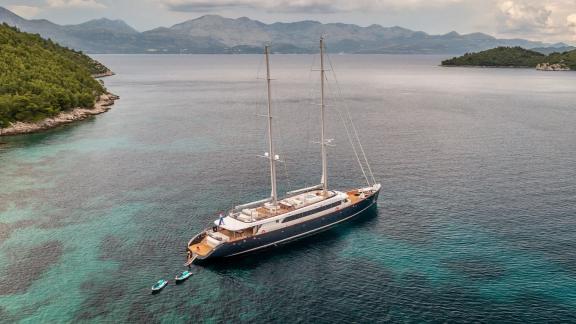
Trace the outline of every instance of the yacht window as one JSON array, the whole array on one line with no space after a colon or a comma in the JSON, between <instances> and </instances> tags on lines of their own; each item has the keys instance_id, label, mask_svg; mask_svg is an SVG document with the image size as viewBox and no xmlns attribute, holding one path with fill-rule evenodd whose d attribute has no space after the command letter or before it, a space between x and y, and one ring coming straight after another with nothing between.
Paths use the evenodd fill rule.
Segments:
<instances>
[{"instance_id":1,"label":"yacht window","mask_svg":"<svg viewBox=\"0 0 576 324\"><path fill-rule=\"evenodd\" d=\"M342 203L339 201L334 203L327 205L308 211L298 214L290 216L287 217L282 220L282 224L283 223L295 220L299 218L308 216L328 209L333 208L340 205Z\"/></svg>"}]
</instances>

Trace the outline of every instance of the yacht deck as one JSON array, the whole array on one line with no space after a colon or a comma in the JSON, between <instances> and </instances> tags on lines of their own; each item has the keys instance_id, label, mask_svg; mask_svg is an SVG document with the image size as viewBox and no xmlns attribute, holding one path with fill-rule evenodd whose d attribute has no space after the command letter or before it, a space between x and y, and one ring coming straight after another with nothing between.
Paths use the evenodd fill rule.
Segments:
<instances>
[{"instance_id":1,"label":"yacht deck","mask_svg":"<svg viewBox=\"0 0 576 324\"><path fill-rule=\"evenodd\" d=\"M277 206L273 206L269 203L266 203L260 206L253 208L247 208L229 216L242 222L248 223L261 220L280 215L314 204L332 197L334 197L335 193L329 190L327 197L323 195L322 190L315 190L313 191L307 192L294 196L285 198L277 202Z\"/></svg>"},{"instance_id":2,"label":"yacht deck","mask_svg":"<svg viewBox=\"0 0 576 324\"><path fill-rule=\"evenodd\" d=\"M346 193L351 203L353 204L363 199L360 192L357 190L347 191Z\"/></svg>"},{"instance_id":3,"label":"yacht deck","mask_svg":"<svg viewBox=\"0 0 576 324\"><path fill-rule=\"evenodd\" d=\"M213 248L209 246L206 241L205 237L202 241L196 244L193 244L188 247L189 251L200 256L206 256L212 249Z\"/></svg>"}]
</instances>

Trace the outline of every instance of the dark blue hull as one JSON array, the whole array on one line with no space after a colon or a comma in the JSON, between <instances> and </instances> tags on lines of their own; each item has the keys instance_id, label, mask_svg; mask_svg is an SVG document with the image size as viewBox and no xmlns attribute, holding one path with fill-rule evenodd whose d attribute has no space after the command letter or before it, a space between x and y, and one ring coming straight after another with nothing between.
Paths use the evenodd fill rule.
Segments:
<instances>
[{"instance_id":1,"label":"dark blue hull","mask_svg":"<svg viewBox=\"0 0 576 324\"><path fill-rule=\"evenodd\" d=\"M230 242L219 245L211 254L199 259L204 260L218 258L229 257L257 251L265 248L277 246L283 244L321 232L343 222L360 216L371 207L375 205L378 198L379 191L355 204L327 215L285 228L247 238L241 241Z\"/></svg>"}]
</instances>

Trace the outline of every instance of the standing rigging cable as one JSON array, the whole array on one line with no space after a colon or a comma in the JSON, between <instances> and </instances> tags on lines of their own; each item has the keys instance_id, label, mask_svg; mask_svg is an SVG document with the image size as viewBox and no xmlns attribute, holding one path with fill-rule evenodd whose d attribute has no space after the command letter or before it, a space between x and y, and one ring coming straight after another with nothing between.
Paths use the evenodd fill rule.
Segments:
<instances>
[{"instance_id":1,"label":"standing rigging cable","mask_svg":"<svg viewBox=\"0 0 576 324\"><path fill-rule=\"evenodd\" d=\"M343 114L342 111L335 106L339 119L341 120L346 132L347 138L351 146L357 162L358 162L361 171L363 176L366 181L367 185L370 186L371 184L368 178L362 163L359 156L355 145L352 139L347 120L345 119ZM330 92L330 87L328 87L328 88Z\"/></svg>"},{"instance_id":2,"label":"standing rigging cable","mask_svg":"<svg viewBox=\"0 0 576 324\"><path fill-rule=\"evenodd\" d=\"M339 94L339 95L342 100L346 113L355 137L356 142L357 142L361 152L369 174L373 184L377 182L376 181L369 163L367 157L360 140L357 129L353 121L348 107L343 97L341 88L339 83L335 72L333 68L332 61L328 55L329 66L330 65Z\"/></svg>"}]
</instances>

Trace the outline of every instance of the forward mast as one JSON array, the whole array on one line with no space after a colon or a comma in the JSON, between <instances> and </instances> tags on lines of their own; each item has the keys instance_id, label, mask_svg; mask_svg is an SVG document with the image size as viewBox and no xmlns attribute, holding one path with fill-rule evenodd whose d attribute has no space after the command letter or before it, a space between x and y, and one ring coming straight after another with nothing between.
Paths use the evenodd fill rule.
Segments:
<instances>
[{"instance_id":1,"label":"forward mast","mask_svg":"<svg viewBox=\"0 0 576 324\"><path fill-rule=\"evenodd\" d=\"M320 104L321 110L321 144L322 166L322 172L321 183L323 191L323 194L326 198L328 189L327 168L327 141L325 137L325 111L324 88L325 75L324 62L324 40L322 36L320 39L320 64L321 92L321 100Z\"/></svg>"},{"instance_id":2,"label":"forward mast","mask_svg":"<svg viewBox=\"0 0 576 324\"><path fill-rule=\"evenodd\" d=\"M273 139L273 126L271 90L271 78L270 74L269 53L269 46L265 46L265 53L267 74L266 78L267 84L268 110L268 116L267 114L268 124L268 129L269 151L267 157L269 160L270 167L271 189L271 201L273 207L277 206L277 202L278 198L277 195L276 172L276 161L278 158L275 154Z\"/></svg>"}]
</instances>

